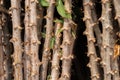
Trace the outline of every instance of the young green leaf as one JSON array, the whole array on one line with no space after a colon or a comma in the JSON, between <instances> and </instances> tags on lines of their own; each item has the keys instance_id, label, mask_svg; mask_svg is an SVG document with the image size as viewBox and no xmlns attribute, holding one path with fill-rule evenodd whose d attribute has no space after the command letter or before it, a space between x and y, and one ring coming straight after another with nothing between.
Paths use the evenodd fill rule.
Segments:
<instances>
[{"instance_id":1,"label":"young green leaf","mask_svg":"<svg viewBox=\"0 0 120 80\"><path fill-rule=\"evenodd\" d=\"M58 22L63 23L64 21L59 19L55 19L57 20L54 20L54 22Z\"/></svg>"},{"instance_id":2,"label":"young green leaf","mask_svg":"<svg viewBox=\"0 0 120 80\"><path fill-rule=\"evenodd\" d=\"M50 41L50 48L53 49L55 42L55 37L52 37Z\"/></svg>"},{"instance_id":3,"label":"young green leaf","mask_svg":"<svg viewBox=\"0 0 120 80\"><path fill-rule=\"evenodd\" d=\"M47 37L46 36L46 34L45 33L41 33L43 38Z\"/></svg>"},{"instance_id":4,"label":"young green leaf","mask_svg":"<svg viewBox=\"0 0 120 80\"><path fill-rule=\"evenodd\" d=\"M75 40L76 38L75 31L74 33L72 30L72 35L74 38Z\"/></svg>"},{"instance_id":5,"label":"young green leaf","mask_svg":"<svg viewBox=\"0 0 120 80\"><path fill-rule=\"evenodd\" d=\"M66 13L67 17L67 18L71 19L72 17L70 13Z\"/></svg>"},{"instance_id":6,"label":"young green leaf","mask_svg":"<svg viewBox=\"0 0 120 80\"><path fill-rule=\"evenodd\" d=\"M67 13L63 4L62 0L57 0L57 7L56 5L58 14L64 18L72 18L70 13Z\"/></svg>"},{"instance_id":7,"label":"young green leaf","mask_svg":"<svg viewBox=\"0 0 120 80\"><path fill-rule=\"evenodd\" d=\"M61 29L58 29L57 34L59 34L63 31L62 27Z\"/></svg>"},{"instance_id":8,"label":"young green leaf","mask_svg":"<svg viewBox=\"0 0 120 80\"><path fill-rule=\"evenodd\" d=\"M47 78L47 80L50 80L51 79L51 75L48 75Z\"/></svg>"},{"instance_id":9,"label":"young green leaf","mask_svg":"<svg viewBox=\"0 0 120 80\"><path fill-rule=\"evenodd\" d=\"M57 0L57 12L58 12L60 16L65 17L66 17L66 14L64 6L62 0Z\"/></svg>"},{"instance_id":10,"label":"young green leaf","mask_svg":"<svg viewBox=\"0 0 120 80\"><path fill-rule=\"evenodd\" d=\"M49 5L49 3L45 0L39 0L41 5L44 7L48 7Z\"/></svg>"}]
</instances>

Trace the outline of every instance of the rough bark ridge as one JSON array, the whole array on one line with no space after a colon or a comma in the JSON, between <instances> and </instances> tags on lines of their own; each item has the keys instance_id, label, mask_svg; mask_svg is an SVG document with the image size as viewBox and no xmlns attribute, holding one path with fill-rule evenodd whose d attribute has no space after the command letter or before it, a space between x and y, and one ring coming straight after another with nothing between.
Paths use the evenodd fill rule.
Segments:
<instances>
[{"instance_id":1,"label":"rough bark ridge","mask_svg":"<svg viewBox=\"0 0 120 80\"><path fill-rule=\"evenodd\" d=\"M31 57L30 55L31 59L31 80L39 80L39 69L40 63L39 59L38 52L40 41L39 42L38 38L37 34L38 36L37 29L37 7L36 9L37 5L37 2L34 0L30 0L30 22L29 27L30 25L30 29L31 33L30 31L31 36L30 34L30 39L31 43L30 41L30 46L31 50L30 48L30 53Z\"/></svg>"},{"instance_id":2,"label":"rough bark ridge","mask_svg":"<svg viewBox=\"0 0 120 80\"><path fill-rule=\"evenodd\" d=\"M17 80L23 80L23 74L22 67L23 69L22 60L22 54L23 52L21 40L21 32L22 26L21 28L21 24L20 20L21 22L20 15L21 9L20 5L21 3L20 2L22 1L18 0L11 0L11 6L10 11L11 9L12 20L13 32L12 39L10 41L13 43L14 47L14 52L12 56L14 60L13 64L14 68L14 79Z\"/></svg>"},{"instance_id":3,"label":"rough bark ridge","mask_svg":"<svg viewBox=\"0 0 120 80\"><path fill-rule=\"evenodd\" d=\"M73 19L68 18L64 18L63 29L63 40L61 48L62 46L62 73L60 79L61 80L70 80L71 76L71 71L70 71L72 63L71 60L72 62L73 56L73 51L72 53L73 49L74 41L75 39L73 35L72 34L72 30L74 32L73 28L74 29L75 29L75 25L73 21L71 20ZM64 2L64 6L67 13L71 14L72 4L71 0L65 0Z\"/></svg>"},{"instance_id":4,"label":"rough bark ridge","mask_svg":"<svg viewBox=\"0 0 120 80\"><path fill-rule=\"evenodd\" d=\"M51 54L50 49L50 41L52 37L53 29L53 18L54 14L55 0L50 0L48 1L49 3L49 7L47 9L47 15L45 16L46 20L46 26L45 24L46 30L46 35L45 39L44 48L42 56L42 60L41 73L41 80L46 80L47 75L47 71L48 65L50 59L49 59Z\"/></svg>"},{"instance_id":5,"label":"rough bark ridge","mask_svg":"<svg viewBox=\"0 0 120 80\"><path fill-rule=\"evenodd\" d=\"M30 0L25 0L25 17L24 21L25 27L25 33L24 40L25 38L24 43L24 71L25 77L24 75L25 80L31 80L31 60L30 51L31 47L30 49L30 44L31 40L29 35L31 35L30 30L30 25L29 27L30 21Z\"/></svg>"},{"instance_id":6,"label":"rough bark ridge","mask_svg":"<svg viewBox=\"0 0 120 80\"><path fill-rule=\"evenodd\" d=\"M61 36L62 34L58 31L61 30L62 26L62 23L60 22L56 22L55 29L55 44L53 45L55 45L53 49L53 54L52 65L51 69L52 67L51 76L51 80L58 80L60 72L59 70L60 68L60 64L59 66L60 61L61 51L60 47L61 43L60 38L61 40Z\"/></svg>"},{"instance_id":7,"label":"rough bark ridge","mask_svg":"<svg viewBox=\"0 0 120 80\"><path fill-rule=\"evenodd\" d=\"M111 10L110 5L111 7L111 1L109 0L102 0L102 15L100 19L100 20L102 23L103 32L102 35L102 40L101 53L102 61L101 62L104 72L104 80L111 80L112 74L111 64L110 66L111 62L111 58L110 55L111 57L113 53L112 49L113 49L111 45L111 40L110 42L113 28L112 25L111 18L112 14L111 16Z\"/></svg>"},{"instance_id":8,"label":"rough bark ridge","mask_svg":"<svg viewBox=\"0 0 120 80\"><path fill-rule=\"evenodd\" d=\"M5 71L4 67L5 67L4 63L4 59L5 55L4 57L3 44L3 37L2 24L2 20L0 19L0 70L1 70L0 73L0 78L1 80L5 80ZM1 19L2 17L2 15L0 13L0 17Z\"/></svg>"},{"instance_id":9,"label":"rough bark ridge","mask_svg":"<svg viewBox=\"0 0 120 80\"><path fill-rule=\"evenodd\" d=\"M116 13L115 19L117 19L119 24L119 29L120 27L120 7L119 3L120 5L120 0L113 0L113 2Z\"/></svg>"},{"instance_id":10,"label":"rough bark ridge","mask_svg":"<svg viewBox=\"0 0 120 80\"><path fill-rule=\"evenodd\" d=\"M88 54L87 54L90 60L89 64L88 65L89 69L90 67L91 75L91 79L94 80L100 80L100 76L98 66L98 62L97 62L99 58L97 58L96 50L95 49L95 44L94 46L96 39L95 41L94 34L94 28L96 25L97 24L92 16L92 11L93 13L91 5L92 6L93 6L93 2L92 4L91 0L85 0L83 1L84 13L84 19L83 20L85 21L86 27L86 31L83 33L87 36L88 50Z\"/></svg>"}]
</instances>

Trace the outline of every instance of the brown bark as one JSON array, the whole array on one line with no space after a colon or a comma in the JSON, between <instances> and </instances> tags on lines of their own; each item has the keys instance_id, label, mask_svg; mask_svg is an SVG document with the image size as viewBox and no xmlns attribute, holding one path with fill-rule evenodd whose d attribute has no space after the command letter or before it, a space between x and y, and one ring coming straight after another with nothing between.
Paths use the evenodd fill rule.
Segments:
<instances>
[{"instance_id":1,"label":"brown bark","mask_svg":"<svg viewBox=\"0 0 120 80\"><path fill-rule=\"evenodd\" d=\"M115 19L119 20L118 21L119 27L120 29L120 0L113 0L115 10L116 14Z\"/></svg>"},{"instance_id":2,"label":"brown bark","mask_svg":"<svg viewBox=\"0 0 120 80\"><path fill-rule=\"evenodd\" d=\"M37 34L38 36L37 29L37 2L34 0L30 0L30 25L29 23L30 29L30 35L31 33L30 38L30 49L31 47L30 51L31 63L31 80L39 80L39 69L40 63L39 59L38 52L40 41L39 42L38 38Z\"/></svg>"},{"instance_id":3,"label":"brown bark","mask_svg":"<svg viewBox=\"0 0 120 80\"><path fill-rule=\"evenodd\" d=\"M12 66L11 53L12 52L11 47L12 47L9 41L10 39L10 34L8 30L8 20L6 15L4 14L2 14L2 15L3 29L2 27L3 31L3 33L4 39L3 37L4 44L3 42L4 48L4 52L6 56L5 60L5 64L4 62L5 65L5 68L6 80L11 80L12 78Z\"/></svg>"},{"instance_id":4,"label":"brown bark","mask_svg":"<svg viewBox=\"0 0 120 80\"><path fill-rule=\"evenodd\" d=\"M95 9L94 4L96 3L92 2L94 0L89 0L91 5L89 8L90 8L91 12L91 16L92 20L95 24L93 29L95 33L97 45L99 48L100 49L102 48L100 47L102 42L101 32L99 26L97 15Z\"/></svg>"},{"instance_id":5,"label":"brown bark","mask_svg":"<svg viewBox=\"0 0 120 80\"><path fill-rule=\"evenodd\" d=\"M23 52L22 48L21 44L22 46L21 41L21 25L20 20L21 22L20 15L20 11L21 9L20 4L20 0L11 0L11 8L10 8L12 15L12 19L13 33L11 41L13 43L14 47L14 51L13 56L12 56L14 60L13 64L14 70L14 80L23 80L23 74L22 70L23 66L22 65L22 52Z\"/></svg>"},{"instance_id":6,"label":"brown bark","mask_svg":"<svg viewBox=\"0 0 120 80\"><path fill-rule=\"evenodd\" d=\"M3 44L3 38L2 25L2 20L0 19L0 70L1 70L0 73L0 80L5 80L5 75L4 62L4 58L6 57L4 57ZM1 19L2 17L2 15L0 13L0 17Z\"/></svg>"},{"instance_id":7,"label":"brown bark","mask_svg":"<svg viewBox=\"0 0 120 80\"><path fill-rule=\"evenodd\" d=\"M46 80L47 75L47 71L49 60L50 54L51 56L50 47L50 41L52 37L53 29L53 22L54 10L55 4L55 0L49 0L49 7L47 9L47 15L45 16L46 20L46 27L45 25L46 29L46 36L45 40L43 53L42 56L42 63L43 63L41 67L41 80Z\"/></svg>"},{"instance_id":8,"label":"brown bark","mask_svg":"<svg viewBox=\"0 0 120 80\"><path fill-rule=\"evenodd\" d=\"M11 58L10 59L11 49L10 48L11 45L10 45L9 39L10 40L10 35L8 30L8 22L9 20L8 20L9 19L6 13L6 15L4 11L8 11L4 8L4 0L2 0L0 1L0 5L1 7L0 8L2 8L2 10L0 10L1 13L1 27L2 27L2 33L0 33L2 35L2 45L1 45L3 48L2 49L3 49L4 53L5 56L2 57L4 58L4 62L3 63L4 63L4 65L2 65L4 67L4 72L6 73L4 75L5 75L5 80L11 80L11 76L12 76L12 68L11 68L12 66ZM1 11L4 10L4 11Z\"/></svg>"},{"instance_id":9,"label":"brown bark","mask_svg":"<svg viewBox=\"0 0 120 80\"><path fill-rule=\"evenodd\" d=\"M113 62L112 65L112 70L113 80L119 80L119 75L120 77L119 70L119 64L118 66L119 63L117 59L113 60L115 61L111 61Z\"/></svg>"},{"instance_id":10,"label":"brown bark","mask_svg":"<svg viewBox=\"0 0 120 80\"><path fill-rule=\"evenodd\" d=\"M41 37L41 33L43 22L42 24L43 20L44 16L43 17L43 12L44 10L40 4L38 2L37 7L37 29L38 35L38 39L41 40L42 36Z\"/></svg>"},{"instance_id":11,"label":"brown bark","mask_svg":"<svg viewBox=\"0 0 120 80\"><path fill-rule=\"evenodd\" d=\"M72 33L72 29L76 28L75 27L74 22L73 23L72 19L64 18L63 31L63 36L62 51L62 55L63 53L62 58L62 73L60 79L61 80L70 80L71 78L71 68L73 56L72 51L73 53L73 47L75 38L73 37ZM67 13L71 14L72 3L71 0L65 0L64 3L65 9Z\"/></svg>"},{"instance_id":12,"label":"brown bark","mask_svg":"<svg viewBox=\"0 0 120 80\"><path fill-rule=\"evenodd\" d=\"M111 64L110 66L111 62L111 58L110 55L111 57L113 53L113 49L111 45L112 37L111 38L113 27L112 28L111 15L112 17L111 12L111 7L110 9L111 4L110 0L102 0L102 15L100 19L102 23L103 32L102 35L102 41L101 52L102 62L101 62L104 72L104 80L111 80L111 75L112 77L111 73L112 75Z\"/></svg>"},{"instance_id":13,"label":"brown bark","mask_svg":"<svg viewBox=\"0 0 120 80\"><path fill-rule=\"evenodd\" d=\"M61 53L60 51L61 51L60 47L61 43L60 45L61 41L60 42L61 38L61 33L59 33L59 31L62 27L62 23L58 22L56 22L55 29L55 42L54 46L55 44L53 51L53 57L52 61L52 65L51 69L52 67L51 76L51 80L58 80L60 72L59 71L60 65L59 65Z\"/></svg>"},{"instance_id":14,"label":"brown bark","mask_svg":"<svg viewBox=\"0 0 120 80\"><path fill-rule=\"evenodd\" d=\"M30 0L25 0L25 17L24 21L25 27L25 34L24 39L25 37L24 44L24 76L25 74L24 79L27 80L31 80L31 62L30 49L31 51L30 44L31 40L30 37L31 33L30 32L30 25L29 27L30 21Z\"/></svg>"},{"instance_id":15,"label":"brown bark","mask_svg":"<svg viewBox=\"0 0 120 80\"><path fill-rule=\"evenodd\" d=\"M93 30L97 23L96 22L92 16L93 16L92 13L93 11L91 7L93 7L93 3L89 0L85 0L83 1L84 13L84 19L86 26L86 31L84 32L87 37L88 49L88 54L87 54L90 60L89 64L88 65L89 69L90 68L91 75L91 79L94 80L100 80L100 76L99 71L97 64L98 64L97 61L98 58L97 57L95 47L95 41L94 34L94 30Z\"/></svg>"}]
</instances>

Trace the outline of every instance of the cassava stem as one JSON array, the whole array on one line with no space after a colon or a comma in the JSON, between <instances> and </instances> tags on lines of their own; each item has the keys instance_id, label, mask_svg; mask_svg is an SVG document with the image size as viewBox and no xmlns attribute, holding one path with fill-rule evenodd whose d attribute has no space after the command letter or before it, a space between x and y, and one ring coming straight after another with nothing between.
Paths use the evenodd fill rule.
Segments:
<instances>
[{"instance_id":1,"label":"cassava stem","mask_svg":"<svg viewBox=\"0 0 120 80\"><path fill-rule=\"evenodd\" d=\"M51 80L58 80L60 72L59 73L60 64L59 66L60 58L60 54L61 56L60 50L61 52L60 45L61 40L60 42L61 37L61 33L59 33L60 28L61 30L62 24L61 22L56 22L55 29L55 45L53 50L53 54L52 65L51 78Z\"/></svg>"},{"instance_id":2,"label":"cassava stem","mask_svg":"<svg viewBox=\"0 0 120 80\"><path fill-rule=\"evenodd\" d=\"M30 32L30 25L29 27L30 21L30 0L25 0L25 17L24 21L25 27L25 33L24 40L25 38L24 43L24 76L25 74L24 79L27 80L31 80L31 62L30 49L31 51L30 44L31 40L30 37L31 33Z\"/></svg>"},{"instance_id":3,"label":"cassava stem","mask_svg":"<svg viewBox=\"0 0 120 80\"><path fill-rule=\"evenodd\" d=\"M89 64L88 65L89 69L90 67L91 76L91 80L100 80L100 76L97 64L98 64L97 61L98 57L97 59L97 56L95 48L95 43L94 32L93 28L94 30L94 25L95 27L97 23L95 22L93 17L92 16L92 12L93 12L91 8L91 6L93 6L92 2L89 0L85 0L83 1L84 13L84 19L86 27L86 31L83 33L87 36L88 50L88 54L87 54L90 60Z\"/></svg>"},{"instance_id":4,"label":"cassava stem","mask_svg":"<svg viewBox=\"0 0 120 80\"><path fill-rule=\"evenodd\" d=\"M101 53L100 52L102 59L101 64L102 64L104 72L104 80L111 80L111 75L112 77L111 73L112 75L111 64L110 66L111 62L111 57L110 57L113 53L112 49L113 51L111 44L111 38L112 40L111 36L113 28L112 26L111 17L112 16L111 13L111 7L110 9L111 5L111 0L102 0L102 14L100 20L102 23L102 29L103 31L102 36L102 40Z\"/></svg>"},{"instance_id":5,"label":"cassava stem","mask_svg":"<svg viewBox=\"0 0 120 80\"><path fill-rule=\"evenodd\" d=\"M0 19L0 23L1 23L0 26L0 71L1 69L0 74L0 80L5 80L5 75L4 62L4 57L3 44L3 40L1 39L3 39L2 26L2 20ZM0 13L0 17L1 19L2 17L2 15Z\"/></svg>"},{"instance_id":6,"label":"cassava stem","mask_svg":"<svg viewBox=\"0 0 120 80\"><path fill-rule=\"evenodd\" d=\"M73 56L72 51L73 53L73 47L75 38L74 38L72 34L72 30L75 26L74 23L71 18L64 18L63 29L63 42L61 48L62 46L62 55L63 53L62 58L62 73L60 79L61 80L70 80L71 78L71 67ZM64 4L66 12L70 14L71 14L72 5L72 1L70 0L64 0Z\"/></svg>"},{"instance_id":7,"label":"cassava stem","mask_svg":"<svg viewBox=\"0 0 120 80\"><path fill-rule=\"evenodd\" d=\"M119 27L120 29L120 7L119 3L120 5L120 0L113 0L115 10L116 14L115 19L119 20L118 21Z\"/></svg>"},{"instance_id":8,"label":"cassava stem","mask_svg":"<svg viewBox=\"0 0 120 80\"><path fill-rule=\"evenodd\" d=\"M49 7L47 9L47 14L45 18L46 18L46 27L45 25L46 29L46 35L45 39L44 48L42 56L42 63L43 63L41 67L41 80L46 80L47 75L47 71L49 60L49 55L51 55L50 48L50 41L52 37L53 29L53 20L54 10L55 4L55 0L51 0L47 1L49 2Z\"/></svg>"},{"instance_id":9,"label":"cassava stem","mask_svg":"<svg viewBox=\"0 0 120 80\"><path fill-rule=\"evenodd\" d=\"M11 8L10 8L12 15L12 20L13 32L12 39L10 41L13 43L14 47L14 52L12 56L14 60L13 64L14 70L14 80L23 80L23 74L22 67L23 69L22 60L22 52L23 52L22 48L22 44L21 41L22 43L21 38L21 25L20 20L21 22L20 15L21 10L20 3L22 1L18 0L11 0Z\"/></svg>"},{"instance_id":10,"label":"cassava stem","mask_svg":"<svg viewBox=\"0 0 120 80\"><path fill-rule=\"evenodd\" d=\"M30 50L31 64L31 80L39 80L39 71L40 63L39 59L38 52L40 41L39 42L38 38L37 34L38 36L37 27L37 1L35 0L30 0L30 21L29 25L30 29L30 35L31 33L30 38Z\"/></svg>"}]
</instances>

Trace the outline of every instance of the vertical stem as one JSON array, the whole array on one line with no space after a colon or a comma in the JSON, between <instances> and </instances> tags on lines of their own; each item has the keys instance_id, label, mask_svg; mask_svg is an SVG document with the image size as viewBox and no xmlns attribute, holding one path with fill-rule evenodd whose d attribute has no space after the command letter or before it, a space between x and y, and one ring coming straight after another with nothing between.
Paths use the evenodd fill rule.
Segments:
<instances>
[{"instance_id":1,"label":"vertical stem","mask_svg":"<svg viewBox=\"0 0 120 80\"><path fill-rule=\"evenodd\" d=\"M91 16L92 20L95 24L93 30L95 33L96 37L97 45L99 48L100 49L101 49L101 45L102 41L101 32L99 27L97 15L95 9L94 5L92 4L96 4L93 2L91 1L93 0L89 0L92 5L90 7L89 7L91 11Z\"/></svg>"},{"instance_id":2,"label":"vertical stem","mask_svg":"<svg viewBox=\"0 0 120 80\"><path fill-rule=\"evenodd\" d=\"M111 57L113 53L113 49L111 45L112 43L111 44L112 39L111 41L112 38L111 38L113 27L112 28L111 15L111 7L110 9L111 5L111 1L109 0L102 0L102 15L100 19L102 23L103 28L102 41L101 52L102 62L101 63L103 67L104 73L104 80L111 80L112 73L110 63L111 65L111 58L110 55Z\"/></svg>"},{"instance_id":3,"label":"vertical stem","mask_svg":"<svg viewBox=\"0 0 120 80\"><path fill-rule=\"evenodd\" d=\"M12 76L12 67L11 69L12 65L11 58L10 59L11 55L10 57L11 53L12 48L11 50L10 47L11 46L9 40L10 40L10 36L8 28L8 20L9 22L8 18L9 19L8 15L6 15L3 11L1 14L1 25L3 33L0 33L3 37L1 46L3 46L3 50L5 55L5 58L4 56L1 58L4 58L4 66L5 76L5 80L11 80L12 79L11 74ZM1 5L6 12L8 11L4 8L4 2L6 1L2 0L0 2L0 7Z\"/></svg>"},{"instance_id":4,"label":"vertical stem","mask_svg":"<svg viewBox=\"0 0 120 80\"><path fill-rule=\"evenodd\" d=\"M70 80L71 78L71 73L70 75L71 71L71 68L73 56L72 52L73 52L74 38L72 34L72 30L75 26L73 23L72 19L68 18L64 18L63 31L63 36L62 51L63 55L62 56L62 71L61 78L59 79L64 80ZM72 1L70 0L65 0L64 3L65 8L68 13L71 14Z\"/></svg>"},{"instance_id":5,"label":"vertical stem","mask_svg":"<svg viewBox=\"0 0 120 80\"><path fill-rule=\"evenodd\" d=\"M2 14L2 22L4 22L3 25L2 30L3 28L3 33L4 39L3 37L4 45L4 52L6 56L5 63L5 68L6 78L7 80L11 80L12 78L12 66L11 53L12 51L10 41L9 43L10 38L10 34L8 28L8 21L10 20L8 20L6 15L3 13Z\"/></svg>"},{"instance_id":6,"label":"vertical stem","mask_svg":"<svg viewBox=\"0 0 120 80\"><path fill-rule=\"evenodd\" d=\"M31 50L30 48L31 62L31 69L32 67L31 76L31 80L39 80L39 70L40 62L38 56L39 58L38 54L38 50L40 42L39 42L37 34L38 34L37 29L37 7L36 9L37 5L37 2L34 0L30 0L30 25L29 23L30 27L30 32L31 36L30 34L30 39L31 43L30 41L30 46Z\"/></svg>"},{"instance_id":7,"label":"vertical stem","mask_svg":"<svg viewBox=\"0 0 120 80\"><path fill-rule=\"evenodd\" d=\"M95 44L94 31L93 30L97 23L95 22L93 16L92 18L93 14L92 16L92 11L91 6L93 6L93 3L89 0L85 0L83 1L84 13L84 19L86 26L86 31L84 32L87 37L88 49L88 56L90 60L89 64L88 65L89 69L90 67L91 75L91 79L94 80L100 80L100 74L99 73L97 64L99 64L97 62L98 58L97 57L94 42Z\"/></svg>"},{"instance_id":8,"label":"vertical stem","mask_svg":"<svg viewBox=\"0 0 120 80\"><path fill-rule=\"evenodd\" d=\"M30 49L31 49L30 46L30 41L31 43L30 37L31 33L30 32L30 25L29 27L30 21L30 0L25 0L25 17L24 21L25 27L25 33L24 40L25 38L24 42L25 40L24 45L24 60L25 58L24 63L24 74L25 76L24 75L25 80L31 80L31 62Z\"/></svg>"},{"instance_id":9,"label":"vertical stem","mask_svg":"<svg viewBox=\"0 0 120 80\"><path fill-rule=\"evenodd\" d=\"M60 51L61 49L60 48L60 44L61 40L60 42L61 37L61 33L59 33L60 28L61 30L62 24L63 23L57 22L56 21L55 32L55 45L53 50L53 54L52 65L51 78L51 80L58 80L59 76L59 71L60 65L59 67L60 57L60 53L61 55Z\"/></svg>"},{"instance_id":10,"label":"vertical stem","mask_svg":"<svg viewBox=\"0 0 120 80\"><path fill-rule=\"evenodd\" d=\"M3 41L2 43L3 39L2 26L2 20L0 19L0 70L1 70L0 73L0 80L5 80L5 76L4 63L4 56L3 45ZM1 19L2 17L2 15L0 13L0 17Z\"/></svg>"},{"instance_id":11,"label":"vertical stem","mask_svg":"<svg viewBox=\"0 0 120 80\"><path fill-rule=\"evenodd\" d=\"M22 46L21 41L21 30L20 15L20 9L21 11L20 4L20 0L11 0L11 9L10 7L12 14L12 19L13 31L13 35L11 41L13 43L14 47L14 51L13 56L12 56L14 60L13 64L14 70L14 80L23 80L22 64L22 48L21 44Z\"/></svg>"},{"instance_id":12,"label":"vertical stem","mask_svg":"<svg viewBox=\"0 0 120 80\"><path fill-rule=\"evenodd\" d=\"M113 80L119 80L119 75L120 77L119 70L119 64L118 66L119 63L117 59L115 59L112 64L112 68Z\"/></svg>"},{"instance_id":13,"label":"vertical stem","mask_svg":"<svg viewBox=\"0 0 120 80\"><path fill-rule=\"evenodd\" d=\"M116 14L115 20L116 19L117 19L119 24L119 29L120 27L120 7L119 3L120 5L120 0L113 0L115 10Z\"/></svg>"},{"instance_id":14,"label":"vertical stem","mask_svg":"<svg viewBox=\"0 0 120 80\"><path fill-rule=\"evenodd\" d=\"M40 4L37 4L37 23L38 25L37 26L38 38L40 41L42 37L41 34L42 26L43 22L42 24L43 20L43 11L44 13L43 9L44 10Z\"/></svg>"},{"instance_id":15,"label":"vertical stem","mask_svg":"<svg viewBox=\"0 0 120 80\"><path fill-rule=\"evenodd\" d=\"M42 63L43 63L41 67L41 73L42 71L41 76L41 80L46 80L47 75L47 71L49 59L49 55L51 54L50 49L50 41L52 37L53 29L53 22L54 10L55 4L55 0L49 0L49 7L47 9L46 22L46 27L45 25L46 29L46 36L45 40L43 53L42 58Z\"/></svg>"}]
</instances>

